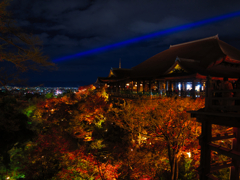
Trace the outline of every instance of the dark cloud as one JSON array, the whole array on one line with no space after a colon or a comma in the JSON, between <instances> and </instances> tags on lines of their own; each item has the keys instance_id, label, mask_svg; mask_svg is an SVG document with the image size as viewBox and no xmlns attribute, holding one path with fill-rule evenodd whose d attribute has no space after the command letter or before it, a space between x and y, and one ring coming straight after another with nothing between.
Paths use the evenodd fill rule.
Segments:
<instances>
[{"instance_id":1,"label":"dark cloud","mask_svg":"<svg viewBox=\"0 0 240 180\"><path fill-rule=\"evenodd\" d=\"M215 16L240 10L240 1L228 0L207 0L209 1L197 0L162 1L156 0L20 0L13 0L11 10L19 25L27 31L37 35L42 39L44 46L44 51L53 59L66 55L72 54L121 41L179 25L193 22ZM50 77L55 77L51 80L60 81L61 78L68 79L72 82L71 79L82 80L85 82L94 82L98 76L105 76L108 74L110 67L117 67L119 58L122 58L122 67L129 68L166 49L171 45L219 34L219 38L229 43L240 49L240 45L239 41L240 37L239 32L240 28L239 17L230 19L200 27L151 39L114 50L86 57L77 58L58 64L59 68L58 72L46 73ZM45 75L41 76L42 81L46 80Z\"/></svg>"}]
</instances>

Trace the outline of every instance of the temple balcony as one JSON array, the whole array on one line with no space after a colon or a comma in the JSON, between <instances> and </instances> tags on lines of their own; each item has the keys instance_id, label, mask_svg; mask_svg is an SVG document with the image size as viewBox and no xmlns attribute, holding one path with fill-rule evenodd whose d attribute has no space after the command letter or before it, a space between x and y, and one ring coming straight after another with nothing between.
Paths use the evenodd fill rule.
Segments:
<instances>
[{"instance_id":1,"label":"temple balcony","mask_svg":"<svg viewBox=\"0 0 240 180\"><path fill-rule=\"evenodd\" d=\"M230 167L230 180L239 180L240 154L240 89L236 87L225 88L215 88L217 87L211 79L207 79L207 84L205 102L205 108L197 111L189 111L191 114L191 116L196 118L196 120L202 124L202 132L198 139L201 147L201 152L200 165L198 169L201 180L217 179L211 174L215 171L220 170L218 169ZM211 164L211 157L212 151L213 151L231 158L231 162L224 162L221 164ZM213 124L224 126L233 127L233 131L231 134L225 133L223 135L217 134L217 136L212 136L214 133L212 129ZM213 141L227 139L232 140L232 144L231 148L222 147L221 145L218 145Z\"/></svg>"}]
</instances>

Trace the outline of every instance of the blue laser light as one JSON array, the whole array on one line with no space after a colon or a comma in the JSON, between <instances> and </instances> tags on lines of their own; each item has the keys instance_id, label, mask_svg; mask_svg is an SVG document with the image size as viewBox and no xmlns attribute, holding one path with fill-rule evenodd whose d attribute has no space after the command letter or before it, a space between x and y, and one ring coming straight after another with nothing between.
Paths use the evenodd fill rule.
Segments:
<instances>
[{"instance_id":1,"label":"blue laser light","mask_svg":"<svg viewBox=\"0 0 240 180\"><path fill-rule=\"evenodd\" d=\"M189 23L173 27L163 30L152 33L137 37L127 40L108 45L105 46L92 49L78 53L66 56L53 60L54 64L55 63L67 60L81 57L85 56L102 52L120 47L138 42L148 39L155 38L153 37L158 37L169 34L186 30L190 29L209 24L223 20L224 20L235 17L240 15L240 11L235 11L237 12L234 12L218 16L212 17L207 19L201 20L191 23Z\"/></svg>"}]
</instances>

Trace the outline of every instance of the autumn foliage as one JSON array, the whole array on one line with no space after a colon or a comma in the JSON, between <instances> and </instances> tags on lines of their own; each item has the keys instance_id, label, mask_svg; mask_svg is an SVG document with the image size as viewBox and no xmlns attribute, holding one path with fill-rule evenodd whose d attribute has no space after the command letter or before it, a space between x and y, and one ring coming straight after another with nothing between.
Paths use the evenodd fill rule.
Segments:
<instances>
[{"instance_id":1,"label":"autumn foliage","mask_svg":"<svg viewBox=\"0 0 240 180\"><path fill-rule=\"evenodd\" d=\"M198 179L196 169L199 165L199 146L197 138L201 133L200 124L190 117L189 110L197 110L204 107L204 99L178 98L180 99L166 98L155 100L115 101L109 101L107 96L104 90L96 90L92 87L79 88L79 92L75 94L68 94L60 98L52 98L41 101L37 101L33 109L31 105L31 113L24 111L29 116L31 124L27 127L35 134L31 140L19 147L15 147L9 152L12 153L10 166L19 168L11 168L5 173L5 177L20 174L24 175L25 179L94 179L108 180L119 179L140 179L144 180L157 179L167 180L188 179ZM20 164L13 163L17 161Z\"/></svg>"}]
</instances>

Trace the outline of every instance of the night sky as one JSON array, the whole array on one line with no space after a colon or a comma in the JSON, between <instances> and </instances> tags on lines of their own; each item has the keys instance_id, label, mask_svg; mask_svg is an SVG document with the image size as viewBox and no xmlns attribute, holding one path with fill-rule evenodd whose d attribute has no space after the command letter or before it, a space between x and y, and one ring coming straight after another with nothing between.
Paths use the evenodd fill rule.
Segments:
<instances>
[{"instance_id":1,"label":"night sky","mask_svg":"<svg viewBox=\"0 0 240 180\"><path fill-rule=\"evenodd\" d=\"M240 0L210 0L206 1L200 0L169 0L165 1L155 0L13 0L11 4L11 11L19 26L28 32L37 35L42 39L44 47L43 52L49 56L53 62L62 57L78 53L141 36L168 28L236 11L240 11ZM177 32L146 40L103 52L57 62L58 70L50 72L34 73L33 72L26 74L29 78L29 86L35 86L41 84L48 86L78 86L91 84L95 82L98 77L106 77L111 67L118 67L120 57L121 59L122 68L130 68L144 61L154 55L164 50L168 49L170 45L181 43L211 36L218 34L220 39L233 46L240 49L240 16L236 17L199 27L180 32Z\"/></svg>"}]
</instances>

